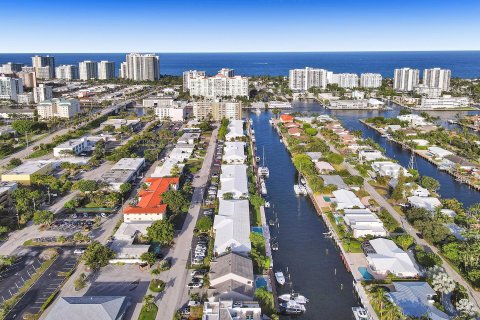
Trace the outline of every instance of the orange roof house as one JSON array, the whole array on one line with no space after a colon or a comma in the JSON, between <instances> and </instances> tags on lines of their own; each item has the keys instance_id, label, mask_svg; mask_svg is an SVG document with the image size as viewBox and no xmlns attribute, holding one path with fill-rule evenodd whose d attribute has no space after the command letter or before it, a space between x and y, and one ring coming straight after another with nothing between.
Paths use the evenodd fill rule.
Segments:
<instances>
[{"instance_id":1,"label":"orange roof house","mask_svg":"<svg viewBox=\"0 0 480 320\"><path fill-rule=\"evenodd\" d=\"M137 204L134 206L130 205L124 209L124 222L143 221L154 221L163 219L164 214L166 213L167 205L162 202L162 194L169 190L178 188L179 182L179 177L167 178L166 177L160 178L156 178L150 177L145 180L145 183L148 184L148 188L140 191L137 195L139 199Z\"/></svg>"},{"instance_id":2,"label":"orange roof house","mask_svg":"<svg viewBox=\"0 0 480 320\"><path fill-rule=\"evenodd\" d=\"M286 114L282 114L280 117L281 122L283 123L292 122L294 121L294 117L292 115Z\"/></svg>"},{"instance_id":3,"label":"orange roof house","mask_svg":"<svg viewBox=\"0 0 480 320\"><path fill-rule=\"evenodd\" d=\"M292 136L297 136L297 137L301 136L302 133L300 129L295 127L293 128L288 129L288 134Z\"/></svg>"},{"instance_id":4,"label":"orange roof house","mask_svg":"<svg viewBox=\"0 0 480 320\"><path fill-rule=\"evenodd\" d=\"M289 122L291 123L286 123L285 126L287 128L291 128L295 127L300 128L301 126L301 125L295 122Z\"/></svg>"}]
</instances>

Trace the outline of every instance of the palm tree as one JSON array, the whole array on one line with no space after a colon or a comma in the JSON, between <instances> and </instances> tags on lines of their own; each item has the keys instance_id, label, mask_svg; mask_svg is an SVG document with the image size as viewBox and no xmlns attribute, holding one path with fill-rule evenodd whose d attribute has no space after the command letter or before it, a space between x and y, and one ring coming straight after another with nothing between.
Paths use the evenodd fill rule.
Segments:
<instances>
[{"instance_id":1,"label":"palm tree","mask_svg":"<svg viewBox=\"0 0 480 320\"><path fill-rule=\"evenodd\" d=\"M380 319L382 319L382 313L385 303L385 291L383 288L379 287L374 287L370 292L371 299L370 301L373 307L380 312Z\"/></svg>"},{"instance_id":2,"label":"palm tree","mask_svg":"<svg viewBox=\"0 0 480 320\"><path fill-rule=\"evenodd\" d=\"M393 303L387 300L386 299L384 306L384 320L396 320L405 319L405 316L402 311L400 307L399 307Z\"/></svg>"},{"instance_id":3,"label":"palm tree","mask_svg":"<svg viewBox=\"0 0 480 320\"><path fill-rule=\"evenodd\" d=\"M143 301L145 307L147 311L149 311L151 310L153 306L154 296L150 294L144 296Z\"/></svg>"}]
</instances>

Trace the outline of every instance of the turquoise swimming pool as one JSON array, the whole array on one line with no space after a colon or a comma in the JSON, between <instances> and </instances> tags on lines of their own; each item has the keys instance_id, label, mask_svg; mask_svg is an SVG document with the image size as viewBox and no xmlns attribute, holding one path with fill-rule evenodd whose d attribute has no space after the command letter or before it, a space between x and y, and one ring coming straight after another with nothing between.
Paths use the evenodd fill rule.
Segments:
<instances>
[{"instance_id":1,"label":"turquoise swimming pool","mask_svg":"<svg viewBox=\"0 0 480 320\"><path fill-rule=\"evenodd\" d=\"M359 267L358 270L361 274L365 281L366 280L373 280L375 279L372 274L369 273L367 268L365 267Z\"/></svg>"},{"instance_id":2,"label":"turquoise swimming pool","mask_svg":"<svg viewBox=\"0 0 480 320\"><path fill-rule=\"evenodd\" d=\"M258 227L253 227L251 228L252 232L259 233L257 234L263 235L263 231L262 227L260 227L256 226Z\"/></svg>"},{"instance_id":3,"label":"turquoise swimming pool","mask_svg":"<svg viewBox=\"0 0 480 320\"><path fill-rule=\"evenodd\" d=\"M331 201L330 197L326 196L323 196L324 201L327 202L331 202Z\"/></svg>"},{"instance_id":4,"label":"turquoise swimming pool","mask_svg":"<svg viewBox=\"0 0 480 320\"><path fill-rule=\"evenodd\" d=\"M263 288L267 289L267 283L266 279L262 277L258 277L255 281L255 285L257 289L259 288Z\"/></svg>"}]
</instances>

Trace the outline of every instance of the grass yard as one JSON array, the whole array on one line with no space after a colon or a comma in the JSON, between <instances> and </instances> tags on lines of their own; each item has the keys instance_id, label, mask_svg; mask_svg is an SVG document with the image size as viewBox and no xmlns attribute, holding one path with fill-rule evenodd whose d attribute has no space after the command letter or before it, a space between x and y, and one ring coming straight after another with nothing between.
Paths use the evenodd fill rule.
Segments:
<instances>
[{"instance_id":1,"label":"grass yard","mask_svg":"<svg viewBox=\"0 0 480 320\"><path fill-rule=\"evenodd\" d=\"M156 317L158 311L158 307L154 304L153 303L149 311L145 306L142 307L141 312L139 316L138 320L154 320Z\"/></svg>"}]
</instances>

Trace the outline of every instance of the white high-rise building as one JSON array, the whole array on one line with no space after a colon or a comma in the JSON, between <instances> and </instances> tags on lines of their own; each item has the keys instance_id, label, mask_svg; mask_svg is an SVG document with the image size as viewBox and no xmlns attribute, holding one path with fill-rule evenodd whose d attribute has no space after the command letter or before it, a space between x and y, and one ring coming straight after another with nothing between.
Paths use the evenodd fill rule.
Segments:
<instances>
[{"instance_id":1,"label":"white high-rise building","mask_svg":"<svg viewBox=\"0 0 480 320\"><path fill-rule=\"evenodd\" d=\"M38 114L41 119L46 119L55 117L62 118L70 118L74 116L80 112L80 105L78 99L62 99L54 98L39 103L37 107Z\"/></svg>"},{"instance_id":2,"label":"white high-rise building","mask_svg":"<svg viewBox=\"0 0 480 320\"><path fill-rule=\"evenodd\" d=\"M18 101L18 99L17 95L23 93L23 83L22 79L8 77L0 76L0 99Z\"/></svg>"},{"instance_id":3,"label":"white high-rise building","mask_svg":"<svg viewBox=\"0 0 480 320\"><path fill-rule=\"evenodd\" d=\"M202 77L206 77L206 73L205 71L189 70L183 72L183 89L184 91L188 91L190 88L190 80L195 78Z\"/></svg>"},{"instance_id":4,"label":"white high-rise building","mask_svg":"<svg viewBox=\"0 0 480 320\"><path fill-rule=\"evenodd\" d=\"M212 77L198 77L190 79L189 87L190 95L195 96L200 96L209 98L226 97L232 97L234 98L238 96L248 97L249 93L249 85L247 77L237 76L230 77L223 75L229 72L224 71L223 74L218 74Z\"/></svg>"},{"instance_id":5,"label":"white high-rise building","mask_svg":"<svg viewBox=\"0 0 480 320\"><path fill-rule=\"evenodd\" d=\"M48 79L56 78L55 77L55 60L53 56L41 56L35 55L37 56L32 57L32 65L35 69L36 74L37 78Z\"/></svg>"},{"instance_id":6,"label":"white high-rise building","mask_svg":"<svg viewBox=\"0 0 480 320\"><path fill-rule=\"evenodd\" d=\"M79 79L79 71L77 66L73 65L62 65L56 68L56 77L59 79L70 80Z\"/></svg>"},{"instance_id":7,"label":"white high-rise building","mask_svg":"<svg viewBox=\"0 0 480 320\"><path fill-rule=\"evenodd\" d=\"M25 93L17 94L17 101L19 104L30 105L34 103L34 97L33 92L23 92Z\"/></svg>"},{"instance_id":8,"label":"white high-rise building","mask_svg":"<svg viewBox=\"0 0 480 320\"><path fill-rule=\"evenodd\" d=\"M347 73L341 73L339 74L334 74L333 73L331 83L329 80L329 83L336 84L340 87L343 88L354 88L358 87L359 81L358 75L357 74Z\"/></svg>"},{"instance_id":9,"label":"white high-rise building","mask_svg":"<svg viewBox=\"0 0 480 320\"><path fill-rule=\"evenodd\" d=\"M222 75L226 77L234 77L235 75L234 69L225 68L221 68L223 69L219 70L218 74L221 75Z\"/></svg>"},{"instance_id":10,"label":"white high-rise building","mask_svg":"<svg viewBox=\"0 0 480 320\"><path fill-rule=\"evenodd\" d=\"M39 84L39 86L34 88L33 90L34 102L37 103L47 100L52 99L53 97L53 87L45 85L46 84Z\"/></svg>"},{"instance_id":11,"label":"white high-rise building","mask_svg":"<svg viewBox=\"0 0 480 320\"><path fill-rule=\"evenodd\" d=\"M429 69L424 69L423 78L423 84L430 88L439 88L445 91L449 91L450 88L451 70L447 69L435 68Z\"/></svg>"},{"instance_id":12,"label":"white high-rise building","mask_svg":"<svg viewBox=\"0 0 480 320\"><path fill-rule=\"evenodd\" d=\"M312 87L316 87L324 89L329 82L329 77L332 77L332 73L324 69L320 69L307 67L304 69L293 69L289 71L289 89L297 91L305 91Z\"/></svg>"},{"instance_id":13,"label":"white high-rise building","mask_svg":"<svg viewBox=\"0 0 480 320\"><path fill-rule=\"evenodd\" d=\"M127 77L127 62L122 62L120 65L119 73L119 77L123 79L126 79Z\"/></svg>"},{"instance_id":14,"label":"white high-rise building","mask_svg":"<svg viewBox=\"0 0 480 320\"><path fill-rule=\"evenodd\" d=\"M115 78L115 64L114 62L104 61L100 61L98 64L98 79L104 80L111 79Z\"/></svg>"},{"instance_id":15,"label":"white high-rise building","mask_svg":"<svg viewBox=\"0 0 480 320\"><path fill-rule=\"evenodd\" d=\"M149 54L131 53L126 55L126 64L121 66L121 74L123 78L129 79L137 81L153 81L158 80L160 76L159 63L159 57L154 54Z\"/></svg>"},{"instance_id":16,"label":"white high-rise building","mask_svg":"<svg viewBox=\"0 0 480 320\"><path fill-rule=\"evenodd\" d=\"M89 61L84 61L79 63L79 75L81 80L85 80L96 79L98 78L98 66L97 62Z\"/></svg>"},{"instance_id":17,"label":"white high-rise building","mask_svg":"<svg viewBox=\"0 0 480 320\"><path fill-rule=\"evenodd\" d=\"M413 91L415 87L419 84L419 69L404 68L399 69L395 69L394 73L394 77L393 88L398 91Z\"/></svg>"},{"instance_id":18,"label":"white high-rise building","mask_svg":"<svg viewBox=\"0 0 480 320\"><path fill-rule=\"evenodd\" d=\"M362 73L360 77L360 87L367 88L376 88L381 87L382 83L382 78L381 74L375 73Z\"/></svg>"},{"instance_id":19,"label":"white high-rise building","mask_svg":"<svg viewBox=\"0 0 480 320\"><path fill-rule=\"evenodd\" d=\"M0 73L9 74L13 74L22 71L23 64L17 63L7 62L9 63L3 64L0 68Z\"/></svg>"}]
</instances>

